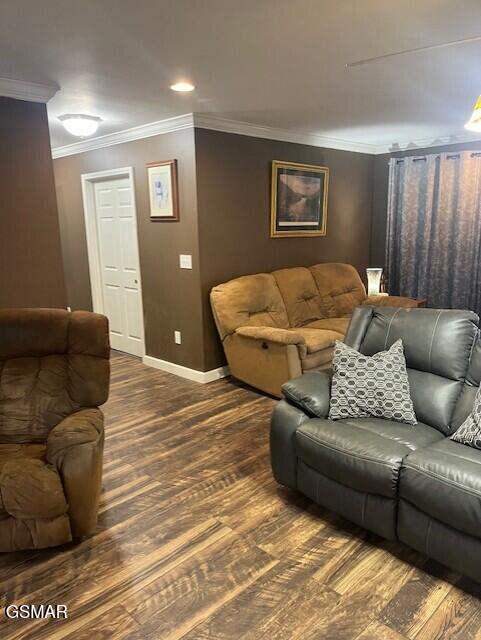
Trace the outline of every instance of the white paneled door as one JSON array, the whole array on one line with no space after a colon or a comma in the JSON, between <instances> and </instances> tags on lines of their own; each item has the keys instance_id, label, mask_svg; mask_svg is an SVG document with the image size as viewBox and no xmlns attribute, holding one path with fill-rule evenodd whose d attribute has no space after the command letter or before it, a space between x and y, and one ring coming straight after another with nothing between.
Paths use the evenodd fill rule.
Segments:
<instances>
[{"instance_id":1,"label":"white paneled door","mask_svg":"<svg viewBox=\"0 0 481 640\"><path fill-rule=\"evenodd\" d=\"M93 182L98 246L98 258L101 281L100 285L103 303L103 313L109 318L111 347L138 356L144 356L143 325L143 318L135 209L132 183L129 177Z\"/></svg>"}]
</instances>

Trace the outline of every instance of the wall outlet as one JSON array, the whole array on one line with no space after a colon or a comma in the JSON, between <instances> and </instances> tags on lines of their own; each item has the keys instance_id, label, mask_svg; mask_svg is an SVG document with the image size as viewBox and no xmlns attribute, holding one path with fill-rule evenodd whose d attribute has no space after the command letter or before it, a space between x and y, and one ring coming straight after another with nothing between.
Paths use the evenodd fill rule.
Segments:
<instances>
[{"instance_id":1,"label":"wall outlet","mask_svg":"<svg viewBox=\"0 0 481 640\"><path fill-rule=\"evenodd\" d=\"M183 269L192 269L192 255L188 254L180 254L179 256L179 260L180 268Z\"/></svg>"},{"instance_id":2,"label":"wall outlet","mask_svg":"<svg viewBox=\"0 0 481 640\"><path fill-rule=\"evenodd\" d=\"M181 332L176 330L175 332L174 330L174 338L175 344L181 344Z\"/></svg>"}]
</instances>

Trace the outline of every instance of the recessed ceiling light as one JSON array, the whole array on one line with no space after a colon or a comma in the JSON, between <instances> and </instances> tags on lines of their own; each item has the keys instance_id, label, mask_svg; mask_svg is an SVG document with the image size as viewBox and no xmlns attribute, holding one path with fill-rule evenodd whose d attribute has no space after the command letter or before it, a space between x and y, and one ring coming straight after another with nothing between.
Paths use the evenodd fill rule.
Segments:
<instances>
[{"instance_id":1,"label":"recessed ceiling light","mask_svg":"<svg viewBox=\"0 0 481 640\"><path fill-rule=\"evenodd\" d=\"M481 94L476 103L471 117L469 121L465 125L465 129L476 132L481 132Z\"/></svg>"},{"instance_id":2,"label":"recessed ceiling light","mask_svg":"<svg viewBox=\"0 0 481 640\"><path fill-rule=\"evenodd\" d=\"M65 114L58 117L65 129L71 134L78 137L87 137L95 134L102 120L98 117L81 114Z\"/></svg>"},{"instance_id":3,"label":"recessed ceiling light","mask_svg":"<svg viewBox=\"0 0 481 640\"><path fill-rule=\"evenodd\" d=\"M170 86L170 89L177 92L190 92L194 90L195 86L192 84L188 82L178 82Z\"/></svg>"}]
</instances>

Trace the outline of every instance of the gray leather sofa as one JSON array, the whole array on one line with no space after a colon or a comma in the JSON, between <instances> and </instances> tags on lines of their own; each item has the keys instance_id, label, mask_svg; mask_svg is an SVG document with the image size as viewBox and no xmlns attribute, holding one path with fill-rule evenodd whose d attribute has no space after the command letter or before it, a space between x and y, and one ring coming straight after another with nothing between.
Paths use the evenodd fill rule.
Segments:
<instances>
[{"instance_id":1,"label":"gray leather sofa","mask_svg":"<svg viewBox=\"0 0 481 640\"><path fill-rule=\"evenodd\" d=\"M283 385L283 397L274 410L271 427L271 459L274 476L279 483L301 492L317 503L388 539L398 539L419 551L476 580L481 582L481 451L452 441L449 437L461 424L470 412L481 377L481 345L478 316L470 311L357 307L345 338L346 343L367 355L389 348L398 337L403 340L414 407L419 422L415 427L387 420L368 418L333 421L328 420L330 385L330 375L325 372L310 372Z\"/></svg>"}]
</instances>

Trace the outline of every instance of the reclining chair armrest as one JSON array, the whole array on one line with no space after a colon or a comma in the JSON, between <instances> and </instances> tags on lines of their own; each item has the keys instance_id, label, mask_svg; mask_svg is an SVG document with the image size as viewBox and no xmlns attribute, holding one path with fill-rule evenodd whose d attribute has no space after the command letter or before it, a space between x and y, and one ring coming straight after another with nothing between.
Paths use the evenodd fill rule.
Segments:
<instances>
[{"instance_id":1,"label":"reclining chair armrest","mask_svg":"<svg viewBox=\"0 0 481 640\"><path fill-rule=\"evenodd\" d=\"M47 440L47 461L55 467L61 477L67 501L69 505L69 514L73 538L80 538L92 533L96 526L99 499L101 486L104 435L103 414L98 408L83 409L68 416L52 429Z\"/></svg>"},{"instance_id":2,"label":"reclining chair armrest","mask_svg":"<svg viewBox=\"0 0 481 640\"><path fill-rule=\"evenodd\" d=\"M312 371L306 373L299 377L285 383L282 387L283 395L290 404L294 405L300 409L310 417L323 418L327 417L329 413L331 380L332 374L330 371Z\"/></svg>"},{"instance_id":3,"label":"reclining chair armrest","mask_svg":"<svg viewBox=\"0 0 481 640\"><path fill-rule=\"evenodd\" d=\"M380 307L390 307L413 308L417 307L417 301L411 298L398 296L381 296L375 295L373 296L368 296L362 303L362 305L370 305Z\"/></svg>"},{"instance_id":4,"label":"reclining chair armrest","mask_svg":"<svg viewBox=\"0 0 481 640\"><path fill-rule=\"evenodd\" d=\"M235 333L244 337L260 340L268 341L281 344L290 345L305 345L305 339L300 335L295 333L295 331L274 327L262 326L243 326L238 328L237 328Z\"/></svg>"},{"instance_id":5,"label":"reclining chair armrest","mask_svg":"<svg viewBox=\"0 0 481 640\"><path fill-rule=\"evenodd\" d=\"M289 404L285 400L281 400L275 407L271 418L270 445L271 465L274 477L277 482L292 489L297 489L297 459L295 443L295 434L298 428L310 418L301 410Z\"/></svg>"}]
</instances>

